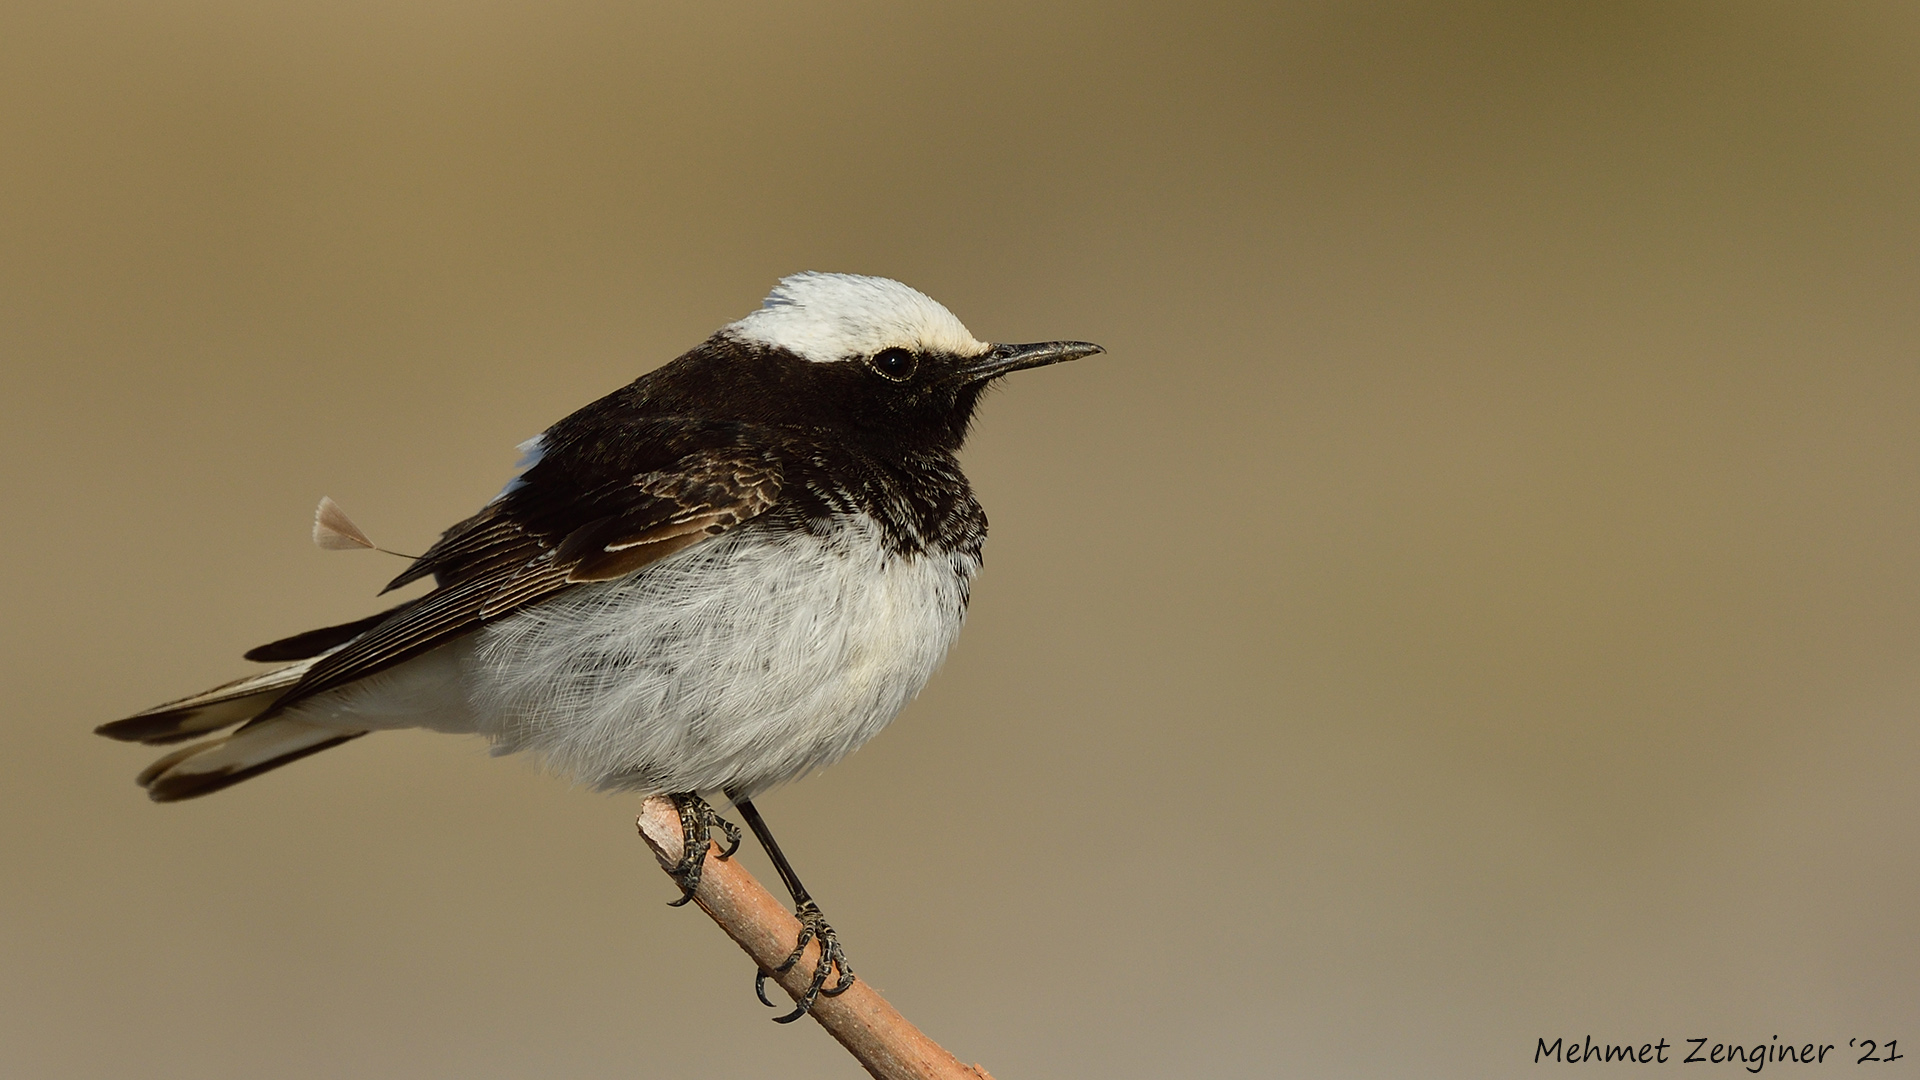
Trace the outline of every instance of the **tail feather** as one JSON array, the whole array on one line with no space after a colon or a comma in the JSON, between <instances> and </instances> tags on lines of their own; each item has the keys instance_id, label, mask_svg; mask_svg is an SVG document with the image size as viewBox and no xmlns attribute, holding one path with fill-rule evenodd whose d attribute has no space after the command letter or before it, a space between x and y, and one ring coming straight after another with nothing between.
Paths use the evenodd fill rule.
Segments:
<instances>
[{"instance_id":1,"label":"tail feather","mask_svg":"<svg viewBox=\"0 0 1920 1080\"><path fill-rule=\"evenodd\" d=\"M163 756L140 773L136 780L155 801L170 802L208 794L366 733L323 726L287 715L258 719L295 686L317 658L234 681L96 728L97 733L118 739L156 745L178 742L236 725L245 725L225 736L192 744Z\"/></svg>"},{"instance_id":2,"label":"tail feather","mask_svg":"<svg viewBox=\"0 0 1920 1080\"><path fill-rule=\"evenodd\" d=\"M136 780L155 802L172 802L208 794L363 735L365 731L345 731L282 715L247 726L231 734L177 750L150 765Z\"/></svg>"},{"instance_id":3,"label":"tail feather","mask_svg":"<svg viewBox=\"0 0 1920 1080\"><path fill-rule=\"evenodd\" d=\"M202 693L154 707L127 718L98 726L96 733L115 739L158 745L176 742L251 720L272 705L281 695L294 686L318 658L232 681Z\"/></svg>"}]
</instances>

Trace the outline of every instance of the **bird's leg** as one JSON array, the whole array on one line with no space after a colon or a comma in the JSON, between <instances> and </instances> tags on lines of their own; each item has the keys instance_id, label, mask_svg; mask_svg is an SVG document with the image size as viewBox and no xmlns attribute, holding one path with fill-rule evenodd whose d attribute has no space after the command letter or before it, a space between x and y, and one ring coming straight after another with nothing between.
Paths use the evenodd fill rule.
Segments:
<instances>
[{"instance_id":1,"label":"bird's leg","mask_svg":"<svg viewBox=\"0 0 1920 1080\"><path fill-rule=\"evenodd\" d=\"M820 955L809 986L793 1012L776 1018L778 1023L790 1023L805 1015L821 995L832 997L846 991L855 980L836 933L828 923L786 859L758 811L747 798L733 796L733 802L769 856L796 904L795 913L802 925L797 942L789 956L771 972L763 969L756 974L755 992L764 1005L775 1006L766 996L764 985L768 975L785 973L796 965L809 941L818 938L820 945ZM836 965L840 976L831 988L826 985L829 974Z\"/></svg>"},{"instance_id":2,"label":"bird's leg","mask_svg":"<svg viewBox=\"0 0 1920 1080\"><path fill-rule=\"evenodd\" d=\"M683 889L683 896L669 905L680 906L692 900L701 878L705 859L709 848L711 828L718 827L727 838L729 844L717 854L720 859L729 859L743 842L739 827L722 817L694 792L669 795L679 814L683 833L683 851L680 861L669 871Z\"/></svg>"}]
</instances>

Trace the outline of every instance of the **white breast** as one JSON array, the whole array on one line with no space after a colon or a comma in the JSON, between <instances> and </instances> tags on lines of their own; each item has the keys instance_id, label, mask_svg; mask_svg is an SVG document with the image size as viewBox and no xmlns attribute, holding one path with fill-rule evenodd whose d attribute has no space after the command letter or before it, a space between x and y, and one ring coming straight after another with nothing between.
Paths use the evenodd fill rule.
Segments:
<instances>
[{"instance_id":1,"label":"white breast","mask_svg":"<svg viewBox=\"0 0 1920 1080\"><path fill-rule=\"evenodd\" d=\"M459 654L468 712L459 725L490 736L498 753L534 750L560 771L602 788L658 792L736 790L749 794L844 757L879 731L922 688L959 632L975 557L890 554L870 520L851 517L825 538L753 525L695 546L626 579L580 586L483 628Z\"/></svg>"}]
</instances>

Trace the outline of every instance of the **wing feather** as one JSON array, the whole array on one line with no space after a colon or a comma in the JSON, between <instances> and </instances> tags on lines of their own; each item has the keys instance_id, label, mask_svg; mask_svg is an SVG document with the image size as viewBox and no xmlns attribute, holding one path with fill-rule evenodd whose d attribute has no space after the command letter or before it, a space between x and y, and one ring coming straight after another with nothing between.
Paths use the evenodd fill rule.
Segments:
<instances>
[{"instance_id":1,"label":"wing feather","mask_svg":"<svg viewBox=\"0 0 1920 1080\"><path fill-rule=\"evenodd\" d=\"M771 453L740 437L739 425L731 425L723 446L690 449L659 468L633 472L568 496L556 447L522 477L524 483L449 531L388 587L392 589L432 574L438 587L360 634L337 651L316 660L297 684L254 723L267 719L293 702L374 673L438 646L487 622L580 583L621 577L763 514L777 502L783 473Z\"/></svg>"}]
</instances>

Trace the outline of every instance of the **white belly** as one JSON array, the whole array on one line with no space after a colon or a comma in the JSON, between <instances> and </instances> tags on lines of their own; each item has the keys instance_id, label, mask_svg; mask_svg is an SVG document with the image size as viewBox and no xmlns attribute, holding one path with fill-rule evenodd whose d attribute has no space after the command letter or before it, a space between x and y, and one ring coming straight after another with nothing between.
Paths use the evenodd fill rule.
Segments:
<instances>
[{"instance_id":1,"label":"white belly","mask_svg":"<svg viewBox=\"0 0 1920 1080\"><path fill-rule=\"evenodd\" d=\"M879 731L924 686L959 632L976 558L957 556L900 557L887 552L871 524L850 524L825 538L749 526L695 546L622 580L582 585L488 625L472 636L295 708L315 719L359 727L420 726L485 734L499 753L533 750L559 771L598 787L653 792L736 790L749 795L845 756Z\"/></svg>"}]
</instances>

